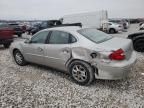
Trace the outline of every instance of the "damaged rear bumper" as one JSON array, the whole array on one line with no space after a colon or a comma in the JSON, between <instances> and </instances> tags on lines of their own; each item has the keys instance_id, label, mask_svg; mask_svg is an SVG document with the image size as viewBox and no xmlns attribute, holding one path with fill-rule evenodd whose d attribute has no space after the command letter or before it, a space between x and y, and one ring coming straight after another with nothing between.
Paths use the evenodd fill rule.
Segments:
<instances>
[{"instance_id":1,"label":"damaged rear bumper","mask_svg":"<svg viewBox=\"0 0 144 108\"><path fill-rule=\"evenodd\" d=\"M130 72L132 68L136 62L136 54L134 51L130 59L128 60L123 61L116 63L104 63L100 64L102 63L96 65L96 67L98 70L99 71L95 74L95 78L98 79L103 79L114 80L126 78Z\"/></svg>"}]
</instances>

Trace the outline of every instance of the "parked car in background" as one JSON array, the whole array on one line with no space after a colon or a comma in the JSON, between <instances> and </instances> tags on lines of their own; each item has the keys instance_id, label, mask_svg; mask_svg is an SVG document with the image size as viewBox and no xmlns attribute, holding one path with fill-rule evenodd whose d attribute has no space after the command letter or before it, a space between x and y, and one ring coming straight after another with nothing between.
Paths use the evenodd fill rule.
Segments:
<instances>
[{"instance_id":1,"label":"parked car in background","mask_svg":"<svg viewBox=\"0 0 144 108\"><path fill-rule=\"evenodd\" d=\"M72 26L66 26L66 25L62 27L55 27L48 29L47 29L40 31L34 35L31 39L20 42L16 42L11 45L10 51L16 63L21 66L26 65L27 62L31 62L55 68L70 73L71 76L73 80L77 83L81 85L87 85L91 83L95 78L100 79L106 79L113 80L125 78L128 74L133 66L135 62L136 58L135 52L133 51L132 42L130 39L125 39L111 36L94 28L88 28ZM118 44L118 43L122 43L123 44Z\"/></svg>"},{"instance_id":2,"label":"parked car in background","mask_svg":"<svg viewBox=\"0 0 144 108\"><path fill-rule=\"evenodd\" d=\"M49 20L47 21L42 21L42 23L34 25L33 27L29 29L29 33L34 34L43 29L49 28L54 26L57 25L61 25L61 22L58 20Z\"/></svg>"},{"instance_id":3,"label":"parked car in background","mask_svg":"<svg viewBox=\"0 0 144 108\"><path fill-rule=\"evenodd\" d=\"M22 28L19 24L15 23L9 23L8 25L14 30L14 34L18 36L19 37L21 37L23 33L23 29Z\"/></svg>"},{"instance_id":4,"label":"parked car in background","mask_svg":"<svg viewBox=\"0 0 144 108\"><path fill-rule=\"evenodd\" d=\"M40 30L40 24L35 24L33 25L27 29L28 34L32 34L32 35L36 33Z\"/></svg>"},{"instance_id":5,"label":"parked car in background","mask_svg":"<svg viewBox=\"0 0 144 108\"><path fill-rule=\"evenodd\" d=\"M10 28L8 24L4 23L0 23L0 46L1 44L6 48L8 48L13 41L13 38L14 30Z\"/></svg>"},{"instance_id":6,"label":"parked car in background","mask_svg":"<svg viewBox=\"0 0 144 108\"><path fill-rule=\"evenodd\" d=\"M128 35L128 38L132 40L133 42L134 49L139 52L144 52L144 32L138 32L140 33L136 33Z\"/></svg>"},{"instance_id":7,"label":"parked car in background","mask_svg":"<svg viewBox=\"0 0 144 108\"><path fill-rule=\"evenodd\" d=\"M139 30L144 30L144 23L140 23L139 26Z\"/></svg>"},{"instance_id":8,"label":"parked car in background","mask_svg":"<svg viewBox=\"0 0 144 108\"><path fill-rule=\"evenodd\" d=\"M26 29L26 25L22 24L18 26L22 27L21 28L23 33L25 33L27 28Z\"/></svg>"},{"instance_id":9,"label":"parked car in background","mask_svg":"<svg viewBox=\"0 0 144 108\"><path fill-rule=\"evenodd\" d=\"M116 33L120 31L123 31L123 26L119 24L111 22L106 22L108 25L108 33L112 33L110 34Z\"/></svg>"},{"instance_id":10,"label":"parked car in background","mask_svg":"<svg viewBox=\"0 0 144 108\"><path fill-rule=\"evenodd\" d=\"M108 21L112 22L117 23L123 26L124 29L128 29L130 24L127 20L121 19L111 19Z\"/></svg>"}]
</instances>

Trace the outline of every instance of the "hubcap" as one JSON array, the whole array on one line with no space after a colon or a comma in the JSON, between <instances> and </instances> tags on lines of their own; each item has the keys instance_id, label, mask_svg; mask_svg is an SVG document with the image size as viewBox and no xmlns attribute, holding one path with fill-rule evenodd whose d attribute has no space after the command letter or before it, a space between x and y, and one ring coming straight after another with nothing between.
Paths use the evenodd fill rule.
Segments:
<instances>
[{"instance_id":1,"label":"hubcap","mask_svg":"<svg viewBox=\"0 0 144 108\"><path fill-rule=\"evenodd\" d=\"M80 81L78 82L83 82L87 79L87 75L86 71L84 67L80 65L75 65L72 70L72 74L75 80Z\"/></svg>"},{"instance_id":2,"label":"hubcap","mask_svg":"<svg viewBox=\"0 0 144 108\"><path fill-rule=\"evenodd\" d=\"M19 64L23 63L22 62L22 55L20 53L16 53L15 56L16 62Z\"/></svg>"}]
</instances>

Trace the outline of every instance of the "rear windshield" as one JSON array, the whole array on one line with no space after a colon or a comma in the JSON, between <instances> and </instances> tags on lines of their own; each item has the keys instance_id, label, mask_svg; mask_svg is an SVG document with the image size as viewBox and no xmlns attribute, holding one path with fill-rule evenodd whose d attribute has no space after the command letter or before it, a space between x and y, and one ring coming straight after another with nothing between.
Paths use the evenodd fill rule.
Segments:
<instances>
[{"instance_id":1,"label":"rear windshield","mask_svg":"<svg viewBox=\"0 0 144 108\"><path fill-rule=\"evenodd\" d=\"M96 43L101 43L108 40L112 38L113 37L109 35L96 29L92 28L85 28L87 29L83 29L76 31L88 39Z\"/></svg>"}]
</instances>

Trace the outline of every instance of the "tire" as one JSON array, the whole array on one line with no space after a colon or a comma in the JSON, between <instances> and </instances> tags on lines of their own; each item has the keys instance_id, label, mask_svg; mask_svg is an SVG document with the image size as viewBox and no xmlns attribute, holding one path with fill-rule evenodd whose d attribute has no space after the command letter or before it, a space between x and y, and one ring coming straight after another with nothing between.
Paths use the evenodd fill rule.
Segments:
<instances>
[{"instance_id":1,"label":"tire","mask_svg":"<svg viewBox=\"0 0 144 108\"><path fill-rule=\"evenodd\" d=\"M18 37L22 37L22 34L18 34Z\"/></svg>"},{"instance_id":2,"label":"tire","mask_svg":"<svg viewBox=\"0 0 144 108\"><path fill-rule=\"evenodd\" d=\"M138 52L144 52L144 39L138 39L134 40L134 44L133 42L134 46L134 49Z\"/></svg>"},{"instance_id":3,"label":"tire","mask_svg":"<svg viewBox=\"0 0 144 108\"><path fill-rule=\"evenodd\" d=\"M69 69L68 69L70 73L71 77L75 83L79 84L80 85L87 85L91 84L94 79L94 71L92 67L87 63L83 61L75 60L77 61L73 61L69 66ZM80 73L83 72L85 73Z\"/></svg>"},{"instance_id":4,"label":"tire","mask_svg":"<svg viewBox=\"0 0 144 108\"><path fill-rule=\"evenodd\" d=\"M109 33L113 34L116 33L116 30L112 28L109 30Z\"/></svg>"},{"instance_id":5,"label":"tire","mask_svg":"<svg viewBox=\"0 0 144 108\"><path fill-rule=\"evenodd\" d=\"M140 28L139 30L144 30L144 28Z\"/></svg>"},{"instance_id":6,"label":"tire","mask_svg":"<svg viewBox=\"0 0 144 108\"><path fill-rule=\"evenodd\" d=\"M32 32L28 32L28 35L32 34L30 33Z\"/></svg>"},{"instance_id":7,"label":"tire","mask_svg":"<svg viewBox=\"0 0 144 108\"><path fill-rule=\"evenodd\" d=\"M19 65L21 66L25 66L27 63L24 58L20 51L18 50L16 50L16 52L15 50L13 54L15 62Z\"/></svg>"},{"instance_id":8,"label":"tire","mask_svg":"<svg viewBox=\"0 0 144 108\"><path fill-rule=\"evenodd\" d=\"M8 44L3 44L5 48L9 48L10 44L11 43L6 43Z\"/></svg>"}]
</instances>

